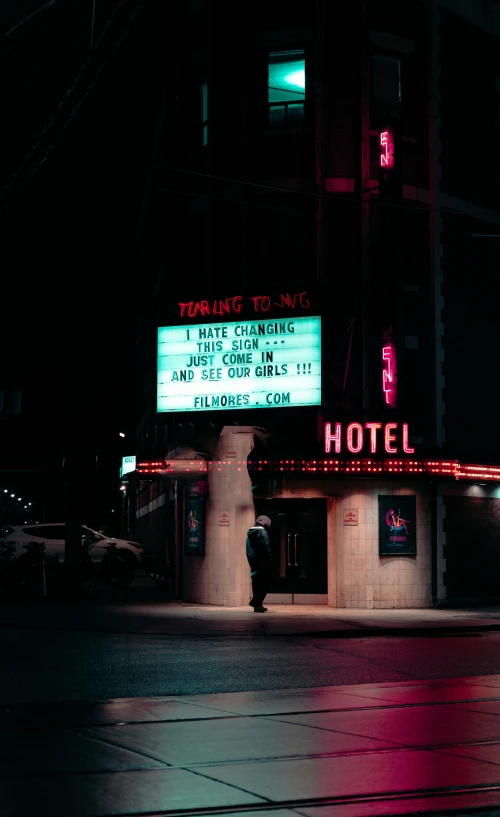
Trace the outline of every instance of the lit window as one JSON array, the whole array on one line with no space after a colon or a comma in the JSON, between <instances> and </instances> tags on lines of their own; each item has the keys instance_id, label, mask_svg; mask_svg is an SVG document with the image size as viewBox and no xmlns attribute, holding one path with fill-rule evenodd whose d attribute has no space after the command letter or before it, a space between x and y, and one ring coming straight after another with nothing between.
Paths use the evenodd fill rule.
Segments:
<instances>
[{"instance_id":1,"label":"lit window","mask_svg":"<svg viewBox=\"0 0 500 817\"><path fill-rule=\"evenodd\" d=\"M202 137L202 143L204 147L208 144L208 86L206 81L201 83L200 90L201 115Z\"/></svg>"},{"instance_id":2,"label":"lit window","mask_svg":"<svg viewBox=\"0 0 500 817\"><path fill-rule=\"evenodd\" d=\"M269 124L273 127L301 125L304 115L305 85L305 62L303 50L281 52L273 52L269 53L268 81Z\"/></svg>"},{"instance_id":3,"label":"lit window","mask_svg":"<svg viewBox=\"0 0 500 817\"><path fill-rule=\"evenodd\" d=\"M373 55L372 87L373 101L377 104L388 106L392 108L398 108L401 103L401 63L399 59L380 55Z\"/></svg>"}]
</instances>

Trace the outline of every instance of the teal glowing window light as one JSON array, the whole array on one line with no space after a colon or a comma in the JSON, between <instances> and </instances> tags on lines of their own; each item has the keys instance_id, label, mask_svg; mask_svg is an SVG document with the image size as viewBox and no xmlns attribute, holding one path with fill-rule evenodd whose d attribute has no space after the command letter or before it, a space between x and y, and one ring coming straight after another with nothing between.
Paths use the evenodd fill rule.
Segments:
<instances>
[{"instance_id":1,"label":"teal glowing window light","mask_svg":"<svg viewBox=\"0 0 500 817\"><path fill-rule=\"evenodd\" d=\"M275 126L300 123L304 114L305 86L305 59L303 50L281 52L273 52L269 53L268 74L268 100L270 112L270 125Z\"/></svg>"}]
</instances>

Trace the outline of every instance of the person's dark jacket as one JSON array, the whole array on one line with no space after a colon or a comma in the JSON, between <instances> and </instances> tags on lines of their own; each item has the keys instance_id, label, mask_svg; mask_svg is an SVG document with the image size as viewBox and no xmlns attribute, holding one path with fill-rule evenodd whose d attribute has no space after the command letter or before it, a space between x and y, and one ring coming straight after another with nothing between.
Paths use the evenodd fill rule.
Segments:
<instances>
[{"instance_id":1,"label":"person's dark jacket","mask_svg":"<svg viewBox=\"0 0 500 817\"><path fill-rule=\"evenodd\" d=\"M265 527L257 524L248 530L246 542L246 553L249 564L252 571L257 571L261 569L270 567L272 563L271 551L269 541L269 537Z\"/></svg>"}]
</instances>

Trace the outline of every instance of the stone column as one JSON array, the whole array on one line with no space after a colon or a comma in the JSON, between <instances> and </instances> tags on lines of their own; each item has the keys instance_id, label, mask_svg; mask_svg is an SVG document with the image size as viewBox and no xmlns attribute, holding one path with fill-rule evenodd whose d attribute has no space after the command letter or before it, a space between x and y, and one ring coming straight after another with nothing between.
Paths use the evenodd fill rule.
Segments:
<instances>
[{"instance_id":1,"label":"stone column","mask_svg":"<svg viewBox=\"0 0 500 817\"><path fill-rule=\"evenodd\" d=\"M235 607L248 604L251 594L250 573L245 551L246 531L256 521L250 479L247 468L247 458L254 446L253 427L227 426L222 429L214 459L209 466L205 556L183 556L183 600L194 602Z\"/></svg>"}]
</instances>

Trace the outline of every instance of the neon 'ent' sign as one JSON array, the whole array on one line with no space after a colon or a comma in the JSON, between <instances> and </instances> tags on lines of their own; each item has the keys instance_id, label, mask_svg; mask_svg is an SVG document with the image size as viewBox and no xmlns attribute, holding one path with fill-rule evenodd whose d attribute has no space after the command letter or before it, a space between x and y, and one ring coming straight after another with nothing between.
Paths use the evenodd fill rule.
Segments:
<instances>
[{"instance_id":1,"label":"neon 'ent' sign","mask_svg":"<svg viewBox=\"0 0 500 817\"><path fill-rule=\"evenodd\" d=\"M385 403L392 408L396 408L397 398L397 387L396 380L397 376L396 365L396 353L395 348L391 341L382 347L382 359L383 363L382 376L382 388L384 395Z\"/></svg>"},{"instance_id":2,"label":"neon 'ent' sign","mask_svg":"<svg viewBox=\"0 0 500 817\"><path fill-rule=\"evenodd\" d=\"M407 423L401 424L401 451L397 446L397 432L399 427L399 423L392 423L368 422L363 424L355 422L348 424L344 436L341 423L334 423L332 433L332 423L325 423L324 432L324 447L325 453L331 453L333 443L335 453L339 455L342 451L342 444L345 443L348 451L353 454L359 454L365 446L365 436L368 438L370 454L377 454L382 445L386 453L394 455L399 453L414 454L416 450L409 445L409 432Z\"/></svg>"},{"instance_id":3,"label":"neon 'ent' sign","mask_svg":"<svg viewBox=\"0 0 500 817\"><path fill-rule=\"evenodd\" d=\"M394 167L394 144L393 135L389 129L380 133L380 148L381 146L380 163L381 167L388 169Z\"/></svg>"}]
</instances>

